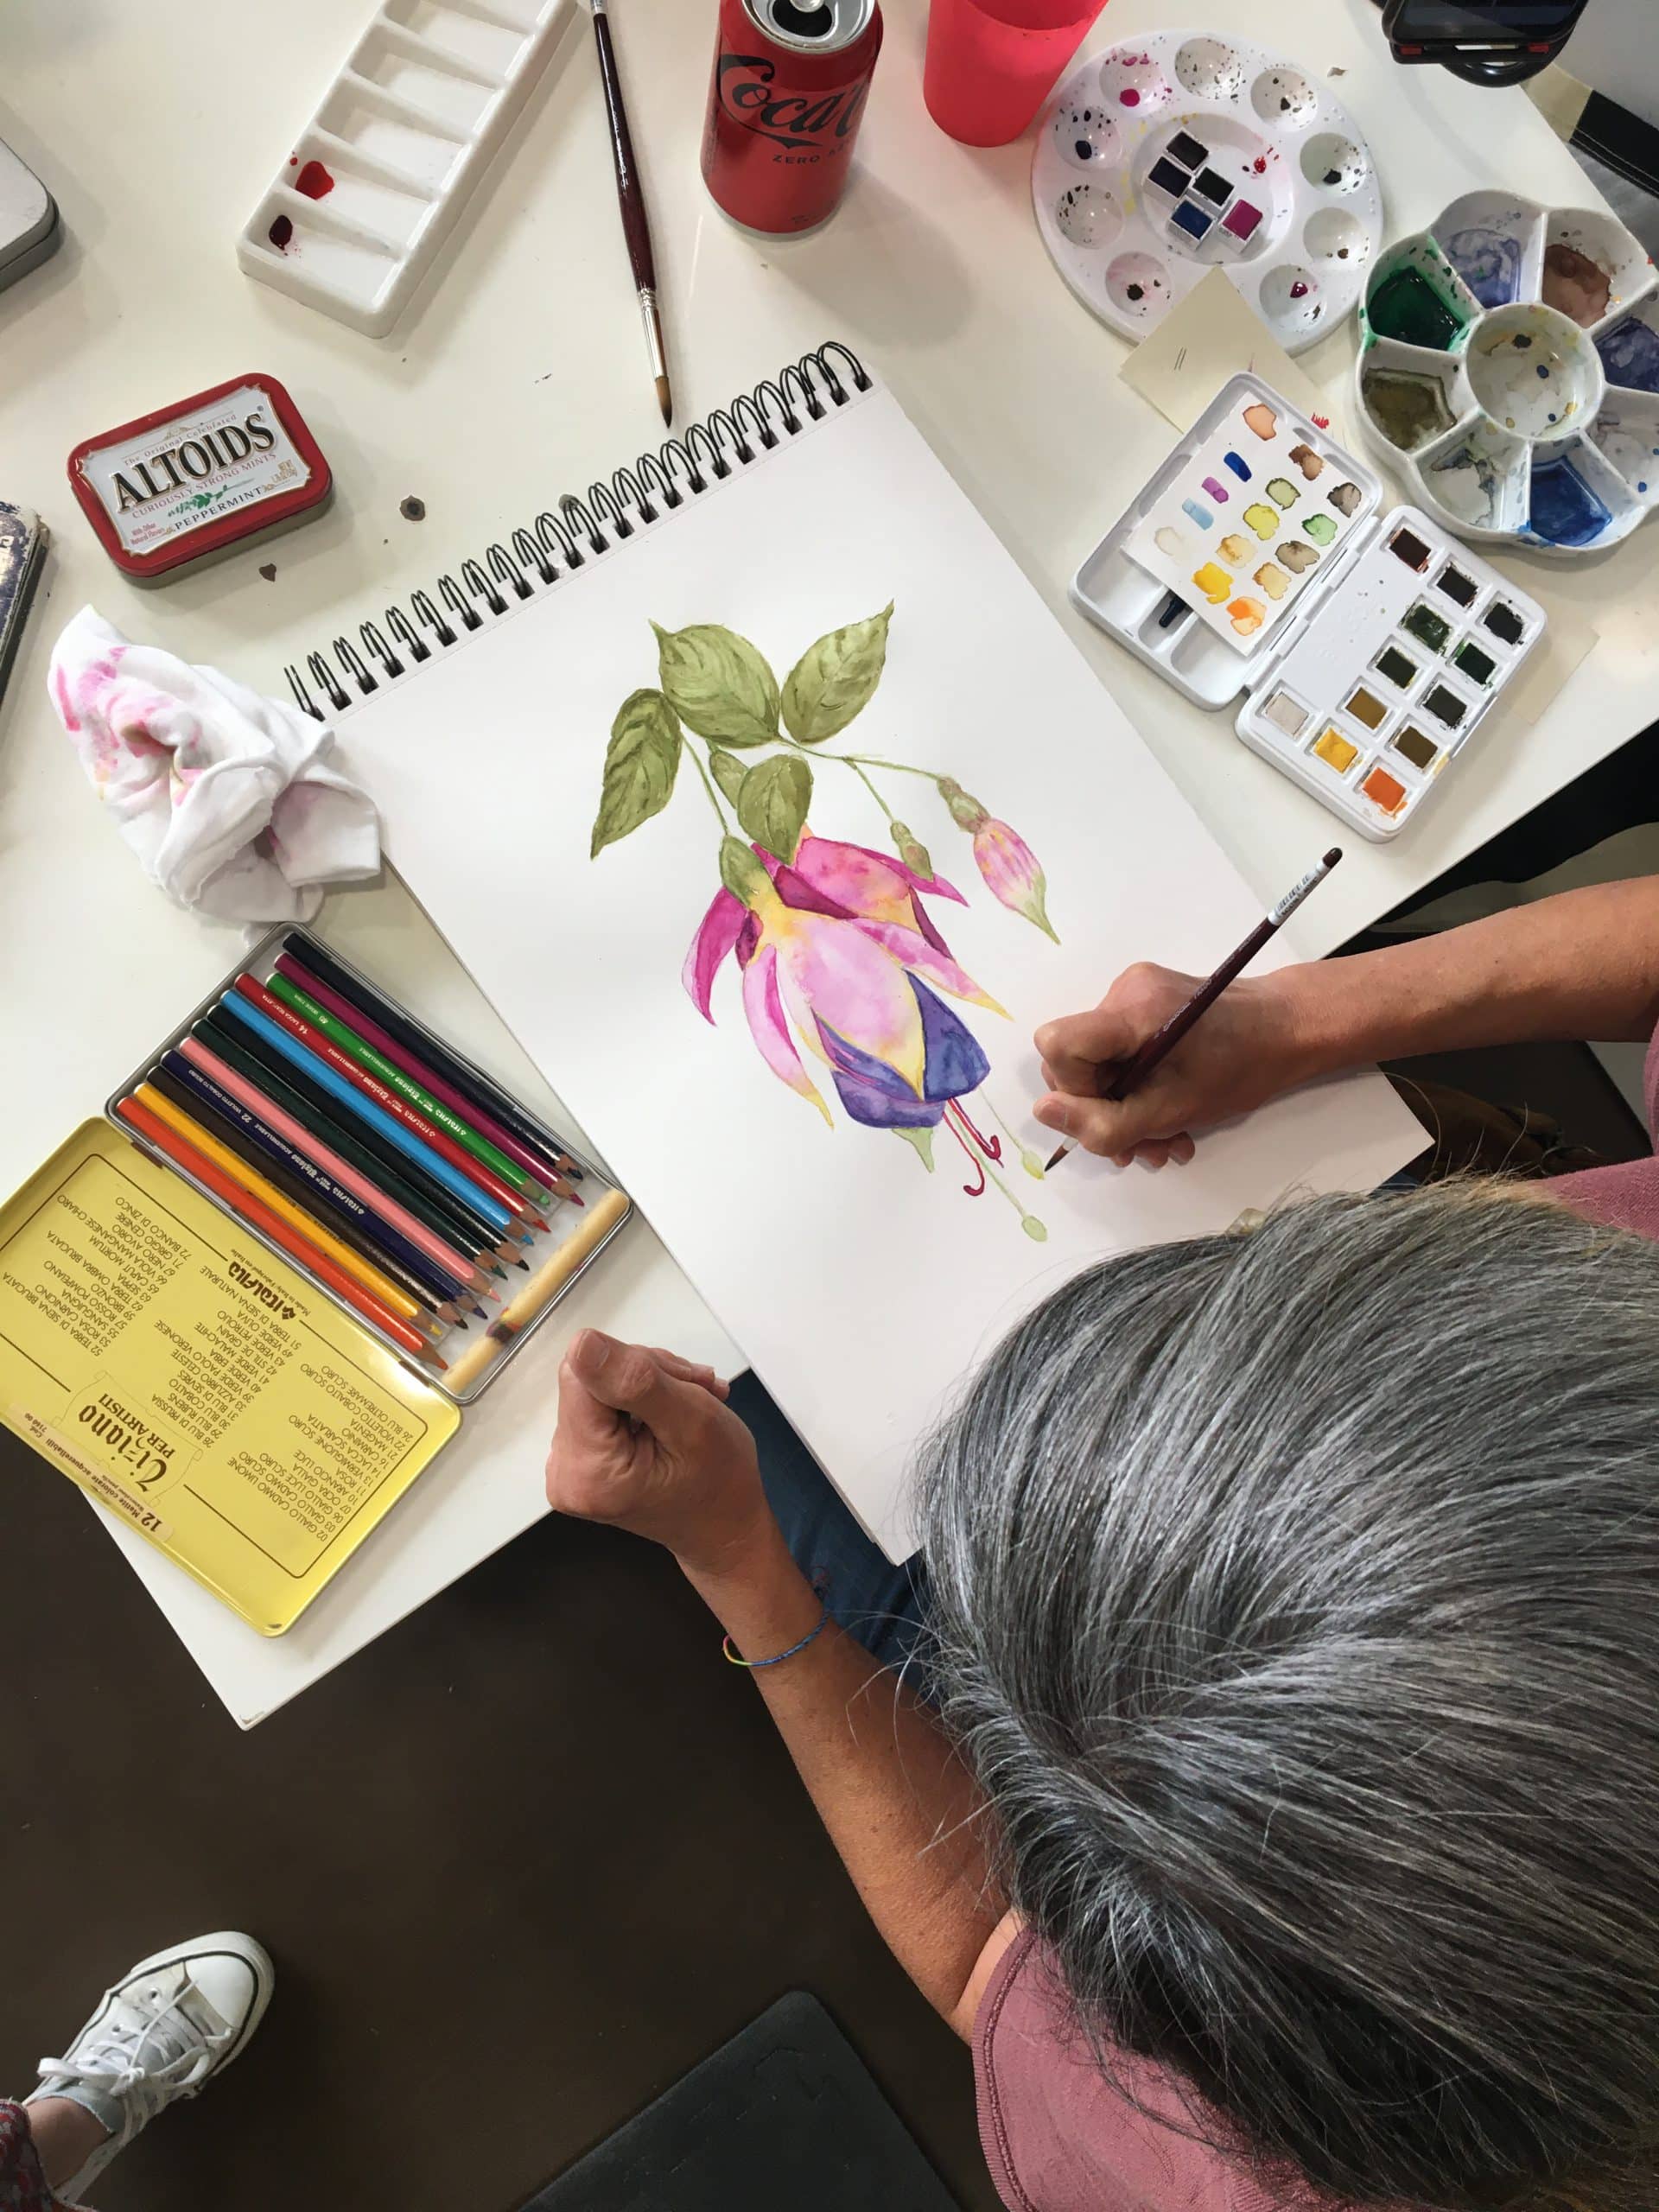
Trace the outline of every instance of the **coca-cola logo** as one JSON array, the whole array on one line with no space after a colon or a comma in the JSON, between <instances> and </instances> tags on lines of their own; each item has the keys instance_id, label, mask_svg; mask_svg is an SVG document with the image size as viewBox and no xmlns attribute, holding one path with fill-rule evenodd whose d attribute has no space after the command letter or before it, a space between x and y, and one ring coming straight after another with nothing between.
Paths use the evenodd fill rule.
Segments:
<instances>
[{"instance_id":1,"label":"coca-cola logo","mask_svg":"<svg viewBox=\"0 0 1659 2212\"><path fill-rule=\"evenodd\" d=\"M722 57L720 68L720 99L728 114L741 126L791 151L818 148L826 140L845 140L855 131L868 89L868 79L823 95L779 94L776 89L777 65L766 55L731 54Z\"/></svg>"}]
</instances>

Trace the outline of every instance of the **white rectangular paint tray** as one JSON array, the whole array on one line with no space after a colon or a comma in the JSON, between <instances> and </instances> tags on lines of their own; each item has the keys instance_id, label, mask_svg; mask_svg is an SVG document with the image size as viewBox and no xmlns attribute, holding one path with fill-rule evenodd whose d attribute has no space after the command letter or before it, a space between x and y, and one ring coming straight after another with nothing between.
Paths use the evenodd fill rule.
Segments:
<instances>
[{"instance_id":1,"label":"white rectangular paint tray","mask_svg":"<svg viewBox=\"0 0 1659 2212\"><path fill-rule=\"evenodd\" d=\"M550 54L577 10L576 0L385 0L240 233L236 251L243 270L370 336L384 336L397 320L531 91Z\"/></svg>"}]
</instances>

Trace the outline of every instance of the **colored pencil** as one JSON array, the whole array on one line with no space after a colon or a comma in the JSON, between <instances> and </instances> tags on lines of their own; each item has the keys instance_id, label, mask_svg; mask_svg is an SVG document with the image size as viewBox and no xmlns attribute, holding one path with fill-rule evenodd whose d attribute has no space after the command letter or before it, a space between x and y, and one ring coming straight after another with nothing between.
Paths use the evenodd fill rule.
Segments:
<instances>
[{"instance_id":1,"label":"colored pencil","mask_svg":"<svg viewBox=\"0 0 1659 2212\"><path fill-rule=\"evenodd\" d=\"M149 1080L187 1113L203 1118L203 1125L245 1161L430 1312L450 1325L467 1327L463 1310L486 1319L483 1310L474 1306L463 1283L437 1267L427 1255L386 1228L363 1202L340 1186L270 1126L175 1051L150 1071Z\"/></svg>"},{"instance_id":2,"label":"colored pencil","mask_svg":"<svg viewBox=\"0 0 1659 2212\"><path fill-rule=\"evenodd\" d=\"M238 988L219 1001L235 1020L242 1021L399 1150L486 1217L498 1236L512 1227L514 1215L497 1203L398 1119L348 1081L336 1068L273 1018L244 987L253 980L244 976ZM307 1027L276 1001L269 1001L302 1029Z\"/></svg>"},{"instance_id":3,"label":"colored pencil","mask_svg":"<svg viewBox=\"0 0 1659 2212\"><path fill-rule=\"evenodd\" d=\"M385 1306L409 1323L421 1320L423 1307L379 1269L360 1257L258 1171L251 1167L231 1148L147 1081L133 1095L155 1117L173 1128L181 1140L244 1187L268 1210L323 1253L337 1268L355 1280Z\"/></svg>"},{"instance_id":4,"label":"colored pencil","mask_svg":"<svg viewBox=\"0 0 1659 2212\"><path fill-rule=\"evenodd\" d=\"M449 1389L458 1393L468 1387L502 1351L543 1312L575 1270L624 1216L629 1204L625 1193L613 1189L604 1195L571 1234L481 1335L468 1344L450 1369Z\"/></svg>"},{"instance_id":5,"label":"colored pencil","mask_svg":"<svg viewBox=\"0 0 1659 2212\"><path fill-rule=\"evenodd\" d=\"M482 1214L463 1202L307 1074L302 1066L218 1005L197 1023L191 1033L277 1101L313 1134L329 1142L443 1236L497 1264L505 1255L496 1229Z\"/></svg>"},{"instance_id":6,"label":"colored pencil","mask_svg":"<svg viewBox=\"0 0 1659 2212\"><path fill-rule=\"evenodd\" d=\"M483 1107L520 1139L531 1153L579 1181L585 1174L557 1134L541 1130L515 1099L480 1070L468 1064L435 1038L427 1035L398 1008L332 959L324 948L295 934L285 940L285 948L360 1010L370 1014L408 1050L435 1071L474 1108Z\"/></svg>"},{"instance_id":7,"label":"colored pencil","mask_svg":"<svg viewBox=\"0 0 1659 2212\"><path fill-rule=\"evenodd\" d=\"M209 1048L194 1033L180 1040L179 1053L229 1096L245 1107L349 1192L471 1293L499 1297L484 1278L476 1260L442 1237L393 1196L285 1110L276 1097Z\"/></svg>"},{"instance_id":8,"label":"colored pencil","mask_svg":"<svg viewBox=\"0 0 1659 2212\"><path fill-rule=\"evenodd\" d=\"M276 963L279 971L329 1009L437 1100L441 1100L546 1188L569 1191L567 1179L473 1100L466 1096L373 1017L372 1012L340 991L296 956L285 950Z\"/></svg>"},{"instance_id":9,"label":"colored pencil","mask_svg":"<svg viewBox=\"0 0 1659 2212\"><path fill-rule=\"evenodd\" d=\"M307 1048L313 1058L373 1103L379 1110L420 1142L429 1155L437 1157L504 1213L506 1224L521 1215L536 1228L544 1230L549 1224L524 1203L519 1194L424 1116L252 976L244 973L237 981L234 991L281 1029Z\"/></svg>"},{"instance_id":10,"label":"colored pencil","mask_svg":"<svg viewBox=\"0 0 1659 2212\"><path fill-rule=\"evenodd\" d=\"M424 1336L375 1299L356 1281L333 1265L325 1254L257 1200L243 1185L225 1173L133 1096L117 1101L117 1113L236 1213L257 1229L406 1351L444 1370L448 1366Z\"/></svg>"},{"instance_id":11,"label":"colored pencil","mask_svg":"<svg viewBox=\"0 0 1659 2212\"><path fill-rule=\"evenodd\" d=\"M1342 849L1330 849L1317 867L1297 883L1169 1020L1120 1065L1103 1065L1099 1071L1106 1084L1097 1094L1109 1102L1120 1103L1137 1089L1182 1039L1201 1017L1342 859ZM1046 1162L1046 1172L1052 1172L1073 1147L1065 1141Z\"/></svg>"},{"instance_id":12,"label":"colored pencil","mask_svg":"<svg viewBox=\"0 0 1659 2212\"><path fill-rule=\"evenodd\" d=\"M517 1194L520 1202L545 1203L537 1185L524 1169L375 1046L348 1020L319 1000L308 987L312 981L286 953L280 957L266 988L448 1135L467 1153L499 1176ZM346 1007L346 1014L359 1020L354 1008Z\"/></svg>"}]
</instances>

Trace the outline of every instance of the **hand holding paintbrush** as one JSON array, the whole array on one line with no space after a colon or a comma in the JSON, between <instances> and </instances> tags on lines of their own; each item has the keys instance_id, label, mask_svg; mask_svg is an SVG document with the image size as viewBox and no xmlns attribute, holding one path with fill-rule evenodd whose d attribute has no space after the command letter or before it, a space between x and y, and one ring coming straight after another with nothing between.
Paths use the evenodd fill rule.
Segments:
<instances>
[{"instance_id":1,"label":"hand holding paintbrush","mask_svg":"<svg viewBox=\"0 0 1659 2212\"><path fill-rule=\"evenodd\" d=\"M1228 1014L1241 1010L1247 994L1271 997L1270 982L1236 985L1243 970L1342 858L1340 849L1333 849L1274 907L1214 973L1202 982L1154 968L1130 971L1095 1013L1046 1025L1036 1039L1053 1090L1036 1109L1039 1121L1125 1166L1138 1155L1154 1167L1192 1158L1192 1142L1179 1118L1158 1135L1155 1122L1109 1112L1141 1090L1205 1014L1236 984L1236 993L1206 1027L1205 1042L1210 1059L1238 1062L1226 1084L1230 1112L1245 1112L1283 1086L1283 1065L1262 1024L1246 1020L1233 1036L1228 1033ZM1052 1171L1072 1147L1062 1143L1047 1163ZM1146 1016L1149 1006L1164 1017L1148 1032Z\"/></svg>"}]
</instances>

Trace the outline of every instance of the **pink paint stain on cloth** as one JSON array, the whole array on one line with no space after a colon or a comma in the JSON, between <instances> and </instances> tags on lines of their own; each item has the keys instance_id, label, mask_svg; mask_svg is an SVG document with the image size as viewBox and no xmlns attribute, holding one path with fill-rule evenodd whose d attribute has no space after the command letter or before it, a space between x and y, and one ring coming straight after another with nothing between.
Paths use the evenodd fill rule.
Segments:
<instances>
[{"instance_id":1,"label":"pink paint stain on cloth","mask_svg":"<svg viewBox=\"0 0 1659 2212\"><path fill-rule=\"evenodd\" d=\"M48 677L50 696L92 784L149 874L177 902L223 919L247 922L304 921L315 914L325 887L372 878L379 868L378 818L366 794L332 764L333 728L209 667L191 665L162 649L131 644L88 607L73 618L56 643Z\"/></svg>"}]
</instances>

